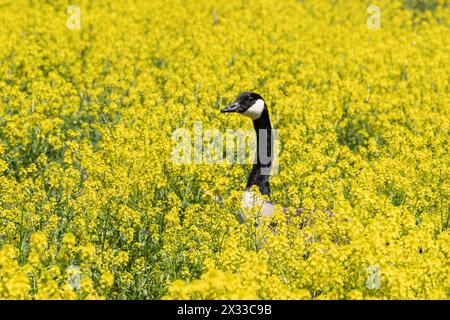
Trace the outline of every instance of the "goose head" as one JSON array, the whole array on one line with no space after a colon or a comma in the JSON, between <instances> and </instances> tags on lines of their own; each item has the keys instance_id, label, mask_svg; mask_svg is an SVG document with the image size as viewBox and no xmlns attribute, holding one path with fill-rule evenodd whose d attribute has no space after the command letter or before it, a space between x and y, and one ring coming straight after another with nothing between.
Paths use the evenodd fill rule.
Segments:
<instances>
[{"instance_id":1,"label":"goose head","mask_svg":"<svg viewBox=\"0 0 450 320\"><path fill-rule=\"evenodd\" d=\"M252 92L244 92L240 93L234 102L225 108L220 111L223 113L238 113L250 118L250 119L254 121L259 119L267 108L264 100L259 94Z\"/></svg>"}]
</instances>

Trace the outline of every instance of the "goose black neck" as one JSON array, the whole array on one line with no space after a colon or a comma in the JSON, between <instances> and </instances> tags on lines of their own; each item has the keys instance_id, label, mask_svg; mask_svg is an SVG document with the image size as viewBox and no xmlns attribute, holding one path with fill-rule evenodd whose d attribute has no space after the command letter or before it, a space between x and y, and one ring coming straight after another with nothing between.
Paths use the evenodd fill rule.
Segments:
<instances>
[{"instance_id":1,"label":"goose black neck","mask_svg":"<svg viewBox=\"0 0 450 320\"><path fill-rule=\"evenodd\" d=\"M264 107L261 117L253 121L254 128L256 133L256 147L257 145L255 160L246 185L246 190L250 189L254 184L258 187L261 194L270 196L270 187L269 182L270 174L273 158L273 137L269 114L267 107Z\"/></svg>"}]
</instances>

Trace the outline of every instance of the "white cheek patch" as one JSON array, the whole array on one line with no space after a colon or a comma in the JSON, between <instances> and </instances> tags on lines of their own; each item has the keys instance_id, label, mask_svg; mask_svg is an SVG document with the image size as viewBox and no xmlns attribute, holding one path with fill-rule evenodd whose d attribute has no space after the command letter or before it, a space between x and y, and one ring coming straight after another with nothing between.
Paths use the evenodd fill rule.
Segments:
<instances>
[{"instance_id":1,"label":"white cheek patch","mask_svg":"<svg viewBox=\"0 0 450 320\"><path fill-rule=\"evenodd\" d=\"M259 119L264 109L264 102L262 99L258 99L251 107L244 112L242 114L252 119L253 120Z\"/></svg>"}]
</instances>

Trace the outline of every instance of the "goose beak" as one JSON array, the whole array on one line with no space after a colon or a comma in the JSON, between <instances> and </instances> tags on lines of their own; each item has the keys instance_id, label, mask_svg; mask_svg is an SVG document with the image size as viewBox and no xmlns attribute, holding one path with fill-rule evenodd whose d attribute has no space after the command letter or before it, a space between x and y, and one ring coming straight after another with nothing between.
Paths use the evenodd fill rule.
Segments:
<instances>
[{"instance_id":1,"label":"goose beak","mask_svg":"<svg viewBox=\"0 0 450 320\"><path fill-rule=\"evenodd\" d=\"M225 108L220 111L222 113L228 113L235 112L239 111L239 107L240 107L239 103L235 102L233 104L229 105Z\"/></svg>"}]
</instances>

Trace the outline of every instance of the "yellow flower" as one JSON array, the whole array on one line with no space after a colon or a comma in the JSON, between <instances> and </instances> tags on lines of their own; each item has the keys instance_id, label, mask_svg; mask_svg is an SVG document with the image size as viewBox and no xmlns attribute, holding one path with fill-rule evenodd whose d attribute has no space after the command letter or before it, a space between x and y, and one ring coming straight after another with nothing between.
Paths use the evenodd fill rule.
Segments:
<instances>
[{"instance_id":1,"label":"yellow flower","mask_svg":"<svg viewBox=\"0 0 450 320\"><path fill-rule=\"evenodd\" d=\"M103 273L101 277L100 282L102 286L108 288L112 286L114 282L114 277L112 273L108 271L107 271Z\"/></svg>"},{"instance_id":2,"label":"yellow flower","mask_svg":"<svg viewBox=\"0 0 450 320\"><path fill-rule=\"evenodd\" d=\"M448 27L449 10L445 1L434 1L432 5L420 5L423 1L379 0L376 4L382 11L380 29L367 28L371 20L366 1L297 1L253 0L236 5L237 1L170 1L157 0L138 3L132 0L79 2L81 29L68 29L67 18L72 18L60 1L44 1L38 6L26 0L16 0L0 9L0 98L0 299L448 299L450 290L448 258L450 254L449 208L450 204L449 100ZM247 144L228 152L227 130L254 130L250 120L236 115L225 117L218 112L242 91L257 91L266 101L273 127L278 129L278 172L270 177L271 201L277 206L273 216L258 219L256 209L248 215L260 224L240 224L237 216L254 152ZM178 141L173 138L180 129L186 145L182 150L189 163L177 163L172 156ZM209 152L221 162L208 164ZM246 153L245 159L237 158L239 148Z\"/></svg>"}]
</instances>

